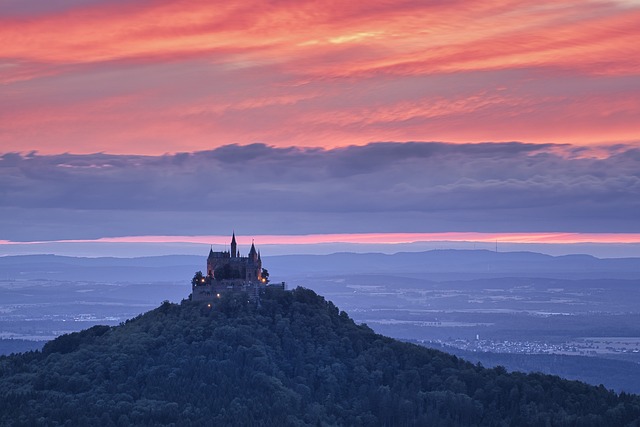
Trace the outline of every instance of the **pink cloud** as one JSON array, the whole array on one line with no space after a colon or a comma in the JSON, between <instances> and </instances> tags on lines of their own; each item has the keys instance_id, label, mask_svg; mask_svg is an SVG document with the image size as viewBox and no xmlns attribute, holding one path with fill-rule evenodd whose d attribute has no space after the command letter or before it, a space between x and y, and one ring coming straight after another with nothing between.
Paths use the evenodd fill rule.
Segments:
<instances>
[{"instance_id":1,"label":"pink cloud","mask_svg":"<svg viewBox=\"0 0 640 427\"><path fill-rule=\"evenodd\" d=\"M148 153L152 154L206 149L229 143L247 144L260 141L279 146L342 146L384 140L405 140L566 142L586 145L620 140L636 144L640 115L638 73L640 7L614 1L527 2L523 1L453 2L342 2L326 1L216 4L195 0L180 2L99 2L56 10L36 10L0 18L0 79L5 97L0 108L0 151Z\"/></svg>"},{"instance_id":2,"label":"pink cloud","mask_svg":"<svg viewBox=\"0 0 640 427\"><path fill-rule=\"evenodd\" d=\"M376 244L398 244L405 243L451 241L449 242L515 243L575 244L580 243L621 244L640 243L640 233L489 233L467 232L445 232L443 233L377 233L343 234L276 235L257 235L252 238L258 243L264 245L302 245L332 243ZM224 245L228 244L229 236L213 235L201 236L133 236L109 237L94 239L18 242L0 240L0 245L58 243L186 243ZM244 242L239 236L239 244L247 245L251 242L246 237Z\"/></svg>"}]
</instances>

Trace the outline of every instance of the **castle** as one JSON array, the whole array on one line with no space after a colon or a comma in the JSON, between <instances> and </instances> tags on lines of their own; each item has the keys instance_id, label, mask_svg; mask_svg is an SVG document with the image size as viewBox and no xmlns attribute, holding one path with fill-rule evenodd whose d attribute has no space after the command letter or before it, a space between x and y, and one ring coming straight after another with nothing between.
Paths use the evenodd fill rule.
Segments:
<instances>
[{"instance_id":1,"label":"castle","mask_svg":"<svg viewBox=\"0 0 640 427\"><path fill-rule=\"evenodd\" d=\"M247 292L251 298L257 298L262 290L269 286L268 271L262 268L262 262L260 254L252 243L248 256L240 256L234 232L231 239L230 251L213 252L212 247L207 258L206 275L201 272L197 272L192 280L192 301L204 301L215 298L219 298L222 292ZM285 288L284 282L274 286Z\"/></svg>"},{"instance_id":2,"label":"castle","mask_svg":"<svg viewBox=\"0 0 640 427\"><path fill-rule=\"evenodd\" d=\"M235 233L233 233L231 243L231 251L214 252L211 248L207 260L207 277L211 277L215 280L241 280L247 282L254 282L258 283L263 281L262 272L262 264L260 255L256 250L252 241L251 248L247 257L241 257L237 247Z\"/></svg>"}]
</instances>

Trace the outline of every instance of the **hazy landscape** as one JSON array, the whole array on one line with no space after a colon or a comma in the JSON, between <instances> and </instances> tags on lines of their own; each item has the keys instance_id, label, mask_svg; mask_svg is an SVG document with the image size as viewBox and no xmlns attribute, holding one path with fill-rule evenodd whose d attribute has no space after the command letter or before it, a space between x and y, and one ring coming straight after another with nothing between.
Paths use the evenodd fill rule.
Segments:
<instances>
[{"instance_id":1,"label":"hazy landscape","mask_svg":"<svg viewBox=\"0 0 640 427\"><path fill-rule=\"evenodd\" d=\"M448 426L640 426L640 2L636 0L498 1L465 2L372 0L365 2L245 0L241 2L105 0L0 0L0 426L126 425Z\"/></svg>"},{"instance_id":2,"label":"hazy landscape","mask_svg":"<svg viewBox=\"0 0 640 427\"><path fill-rule=\"evenodd\" d=\"M584 255L555 257L533 253L499 253L488 251L442 250L392 255L343 253L328 255L300 255L264 257L275 281L285 281L289 288L301 286L313 289L344 310L358 323L365 323L379 333L453 353L487 366L502 365L512 370L539 371L604 385L617 390L640 393L640 296L640 258L600 259ZM0 257L0 341L4 353L43 346L43 342L61 334L81 330L96 324L115 325L157 306L164 300L179 302L190 294L189 277L202 267L205 257L175 256L136 258L79 258L52 256Z\"/></svg>"}]
</instances>

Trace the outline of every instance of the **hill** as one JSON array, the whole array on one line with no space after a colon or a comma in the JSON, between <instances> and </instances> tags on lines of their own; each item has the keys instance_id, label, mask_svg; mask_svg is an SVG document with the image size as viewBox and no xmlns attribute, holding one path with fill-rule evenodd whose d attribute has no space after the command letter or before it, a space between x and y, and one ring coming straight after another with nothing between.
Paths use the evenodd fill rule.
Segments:
<instances>
[{"instance_id":1,"label":"hill","mask_svg":"<svg viewBox=\"0 0 640 427\"><path fill-rule=\"evenodd\" d=\"M190 277L196 269L201 269L206 257L179 255L129 258L101 257L95 258L48 255L19 255L0 257L0 278L27 280L37 279L87 281L123 281L128 282L151 281L183 281L185 277Z\"/></svg>"},{"instance_id":2,"label":"hill","mask_svg":"<svg viewBox=\"0 0 640 427\"><path fill-rule=\"evenodd\" d=\"M640 402L638 397L541 374L507 373L504 368L486 369L441 352L377 335L364 325L357 325L343 312L310 290L299 288L290 292L273 291L266 294L258 308L240 295L226 295L211 306L184 301L180 304L163 303L160 307L115 327L99 326L60 337L46 344L42 351L0 358L0 424L5 425L222 425L431 425L638 425Z\"/></svg>"},{"instance_id":3,"label":"hill","mask_svg":"<svg viewBox=\"0 0 640 427\"><path fill-rule=\"evenodd\" d=\"M451 249L416 252L401 252L393 254L371 253L336 253L328 255L283 255L263 257L265 267L283 277L295 275L376 274L399 274L421 277L426 276L435 280L446 280L501 277L545 277L577 279L582 278L601 278L636 279L640 270L640 258L614 258L602 259L587 255L553 256L530 252L495 252L484 250L455 250ZM172 255L132 258L115 258L111 257L91 258L47 255L0 256L0 278L27 280L37 279L99 281L181 281L203 267L205 256Z\"/></svg>"},{"instance_id":4,"label":"hill","mask_svg":"<svg viewBox=\"0 0 640 427\"><path fill-rule=\"evenodd\" d=\"M349 273L398 274L427 276L433 279L441 280L500 277L515 277L596 278L602 277L626 279L638 277L640 269L640 258L616 258L602 259L587 255L576 255L554 256L531 252L496 252L484 250L458 250L450 249L418 252L400 252L393 254L371 253L336 253L328 255L288 255L265 257L265 264L275 271L284 271L290 274L339 274Z\"/></svg>"}]
</instances>

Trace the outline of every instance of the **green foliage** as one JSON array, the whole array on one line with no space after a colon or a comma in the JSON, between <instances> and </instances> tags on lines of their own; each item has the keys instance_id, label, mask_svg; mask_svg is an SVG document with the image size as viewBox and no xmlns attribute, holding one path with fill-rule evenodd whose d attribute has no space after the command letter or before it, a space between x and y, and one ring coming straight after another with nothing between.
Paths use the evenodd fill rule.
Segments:
<instances>
[{"instance_id":1,"label":"green foliage","mask_svg":"<svg viewBox=\"0 0 640 427\"><path fill-rule=\"evenodd\" d=\"M97 337L101 336L111 329L109 326L101 325L97 325L83 331L69 334L65 334L52 341L47 342L44 346L42 352L45 354L56 353L68 353L74 351L82 344L92 342Z\"/></svg>"},{"instance_id":2,"label":"green foliage","mask_svg":"<svg viewBox=\"0 0 640 427\"><path fill-rule=\"evenodd\" d=\"M192 286L196 286L204 284L205 280L202 271L197 271L191 281Z\"/></svg>"},{"instance_id":3,"label":"green foliage","mask_svg":"<svg viewBox=\"0 0 640 427\"><path fill-rule=\"evenodd\" d=\"M290 292L268 288L259 305L250 302L245 294L225 294L211 304L184 301L179 305L166 302L154 310L114 328L98 326L79 333L62 336L46 345L43 351L0 358L0 425L279 425L428 426L475 425L565 425L569 426L636 425L640 415L640 398L541 374L509 374L503 369L485 369L438 351L400 342L373 333L368 327L356 325L346 314L310 290L298 288Z\"/></svg>"}]
</instances>

